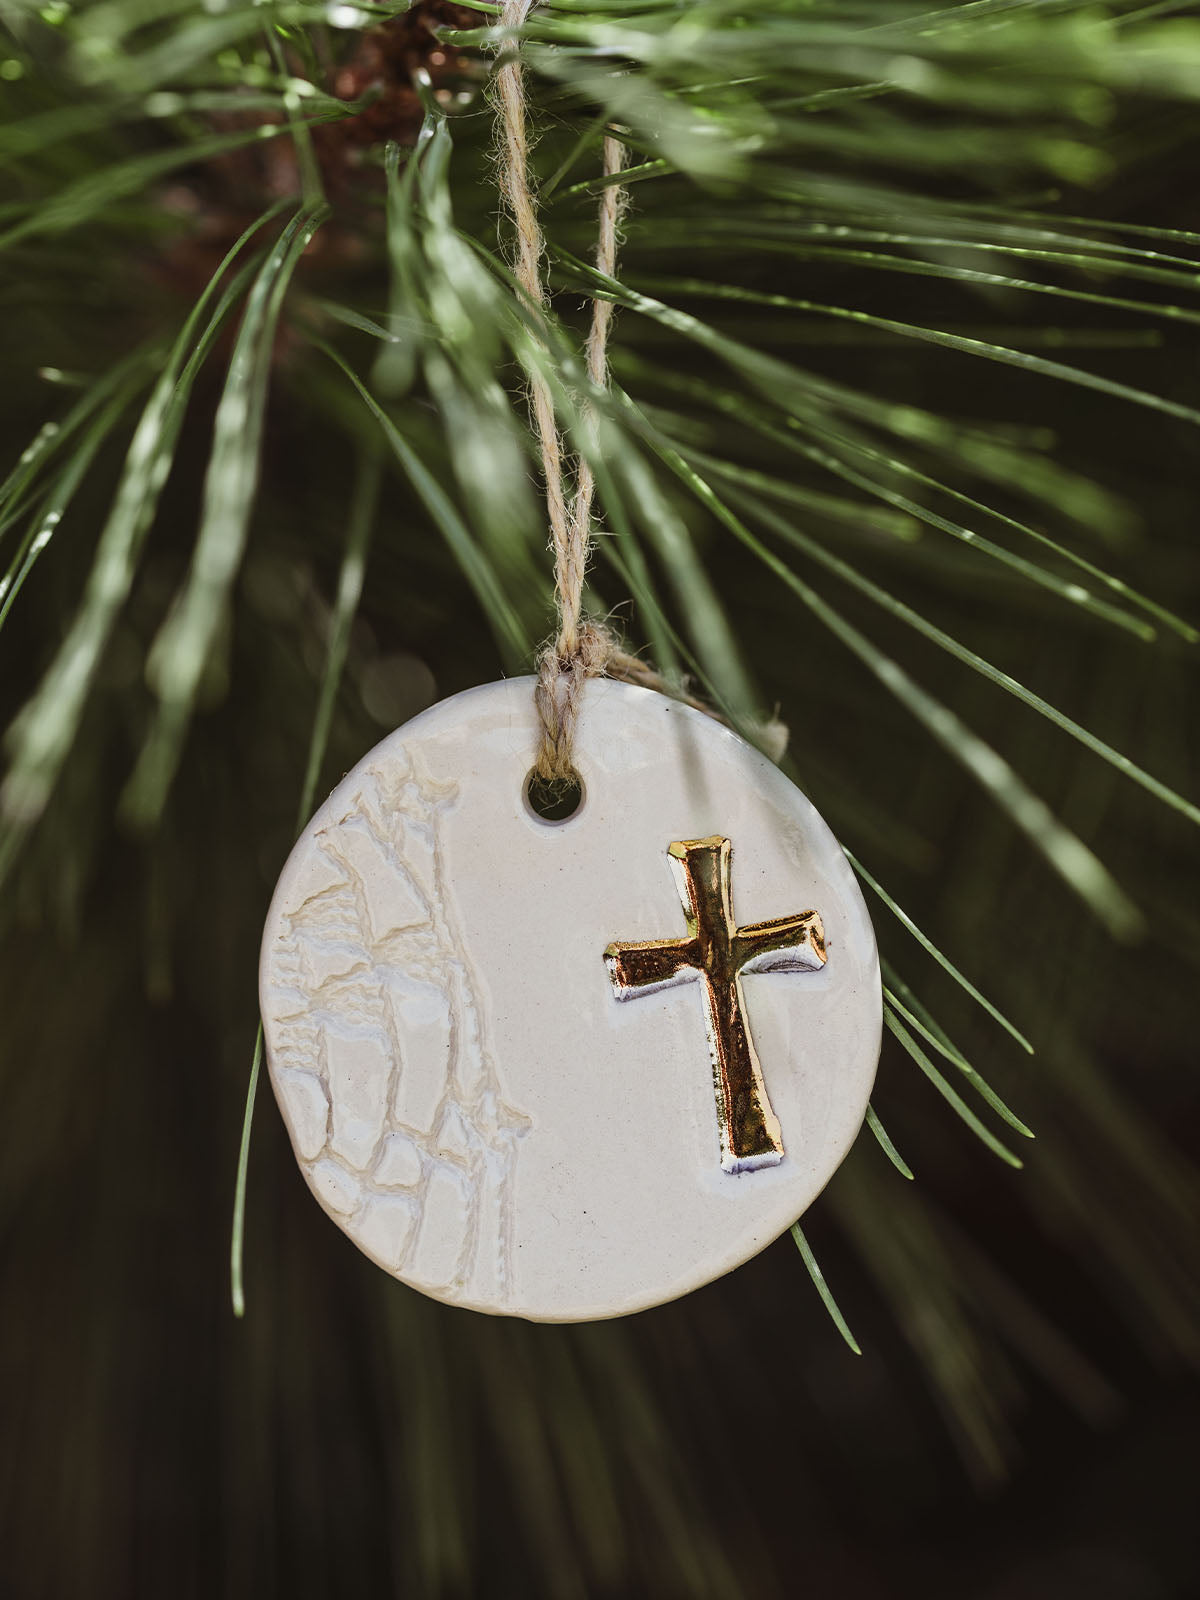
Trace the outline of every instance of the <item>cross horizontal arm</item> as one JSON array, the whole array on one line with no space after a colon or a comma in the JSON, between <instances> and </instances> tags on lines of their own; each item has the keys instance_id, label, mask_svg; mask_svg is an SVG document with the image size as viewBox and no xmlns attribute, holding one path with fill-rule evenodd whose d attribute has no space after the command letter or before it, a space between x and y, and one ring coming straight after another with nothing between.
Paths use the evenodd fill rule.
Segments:
<instances>
[{"instance_id":1,"label":"cross horizontal arm","mask_svg":"<svg viewBox=\"0 0 1200 1600\"><path fill-rule=\"evenodd\" d=\"M697 940L685 938L677 940L611 943L605 950L604 959L618 999L630 998L635 993L666 986L695 976L702 960Z\"/></svg>"},{"instance_id":2,"label":"cross horizontal arm","mask_svg":"<svg viewBox=\"0 0 1200 1600\"><path fill-rule=\"evenodd\" d=\"M732 942L735 969L748 972L819 970L826 962L826 950L823 923L818 911L807 911L794 917L744 926L738 929Z\"/></svg>"}]
</instances>

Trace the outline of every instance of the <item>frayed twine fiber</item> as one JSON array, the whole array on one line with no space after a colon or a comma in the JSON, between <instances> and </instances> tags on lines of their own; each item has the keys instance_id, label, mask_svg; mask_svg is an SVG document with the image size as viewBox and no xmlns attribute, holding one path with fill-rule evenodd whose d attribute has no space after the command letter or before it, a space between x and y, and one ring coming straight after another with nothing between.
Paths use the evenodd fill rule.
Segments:
<instances>
[{"instance_id":1,"label":"frayed twine fiber","mask_svg":"<svg viewBox=\"0 0 1200 1600\"><path fill-rule=\"evenodd\" d=\"M715 709L625 649L615 634L604 624L586 618L577 624L575 652L570 656L557 655L555 646L550 646L541 654L534 696L542 731L534 767L537 778L550 785L567 783L576 777L572 754L574 734L585 683L589 677L607 676L671 696L729 726L728 721ZM780 762L786 750L790 731L779 718L770 718L753 724L751 730L755 742L772 761Z\"/></svg>"}]
</instances>

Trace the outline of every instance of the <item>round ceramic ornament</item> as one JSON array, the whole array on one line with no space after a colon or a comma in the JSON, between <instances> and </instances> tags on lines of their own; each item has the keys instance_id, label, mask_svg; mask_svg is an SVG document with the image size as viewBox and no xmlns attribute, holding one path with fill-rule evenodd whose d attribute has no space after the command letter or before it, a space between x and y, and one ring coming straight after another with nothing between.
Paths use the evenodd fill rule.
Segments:
<instances>
[{"instance_id":1,"label":"round ceramic ornament","mask_svg":"<svg viewBox=\"0 0 1200 1600\"><path fill-rule=\"evenodd\" d=\"M340 783L300 837L283 871L267 920L261 961L261 1002L271 1079L302 1171L324 1210L383 1269L432 1296L479 1310L557 1322L627 1314L686 1293L747 1260L785 1230L819 1193L851 1146L865 1114L881 1041L881 987L872 926L852 872L834 837L803 794L753 747L707 715L649 690L601 678L587 683L573 747L583 800L567 821L546 822L529 807L526 782L539 731L530 678L475 688L432 707L384 740Z\"/></svg>"}]
</instances>

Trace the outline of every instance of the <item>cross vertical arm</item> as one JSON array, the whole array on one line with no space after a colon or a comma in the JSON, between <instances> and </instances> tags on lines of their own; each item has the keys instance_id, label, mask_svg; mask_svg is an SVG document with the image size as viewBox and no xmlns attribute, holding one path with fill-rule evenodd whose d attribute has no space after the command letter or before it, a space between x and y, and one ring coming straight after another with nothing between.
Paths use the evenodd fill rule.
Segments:
<instances>
[{"instance_id":1,"label":"cross vertical arm","mask_svg":"<svg viewBox=\"0 0 1200 1600\"><path fill-rule=\"evenodd\" d=\"M815 910L738 928L734 918L731 887L731 840L716 836L671 842L667 852L681 901L687 932L683 939L609 943L603 956L617 998L623 1000L688 979L698 979L702 991L716 1105L722 1171L736 1175L779 1164L786 1157L780 1125L771 1105L746 1017L741 975L748 971L818 971L826 962L826 947L822 919Z\"/></svg>"}]
</instances>

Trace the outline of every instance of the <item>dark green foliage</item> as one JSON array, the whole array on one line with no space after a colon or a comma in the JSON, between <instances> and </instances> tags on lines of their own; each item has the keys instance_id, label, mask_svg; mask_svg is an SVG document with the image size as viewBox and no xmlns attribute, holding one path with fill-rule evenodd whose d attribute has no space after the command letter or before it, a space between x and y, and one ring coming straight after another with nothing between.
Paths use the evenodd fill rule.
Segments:
<instances>
[{"instance_id":1,"label":"dark green foliage","mask_svg":"<svg viewBox=\"0 0 1200 1600\"><path fill-rule=\"evenodd\" d=\"M1019 1455L1017 1414L1032 1398L1099 1426L1119 1406L1111 1377L1200 1355L1200 1296L1187 1267L1199 1192L1177 1141L1193 1108L1197 776L1188 738L1200 583L1193 539L1200 237L1191 232L1200 24L1187 6L984 0L911 14L897 1L558 0L523 30L555 314L520 303L498 246L486 72L507 40L484 5L203 5L191 0L0 7L0 281L6 340L0 502L0 680L10 723L0 817L7 979L0 1217L14 1245L4 1333L15 1557L30 1593L306 1593L706 1595L795 1592L770 1566L793 1543L723 1440L722 1387L752 1374L777 1396L776 1427L858 1462L872 1504L904 1473L880 1430L916 1433L903 1504L936 1503L941 1426L977 1482L999 1481ZM539 1330L446 1312L393 1285L334 1236L305 1198L264 1095L234 1242L248 1316L234 1324L223 1279L254 1014L256 936L297 816L386 730L440 695L524 667L553 624L545 529L520 391L533 370L548 378L568 441L594 459L602 518L590 602L752 736L774 705L792 730L790 768L861 862L886 961L889 1038L866 1137L795 1239L829 1306L828 1277L866 1356L844 1353L786 1245L705 1295L624 1326ZM588 266L604 127L629 142L631 201L619 282ZM612 392L588 396L578 340L591 293L618 302ZM854 1589L811 1483L797 1524L833 1594ZM880 1509L862 1539L881 1550L893 1536Z\"/></svg>"}]
</instances>

